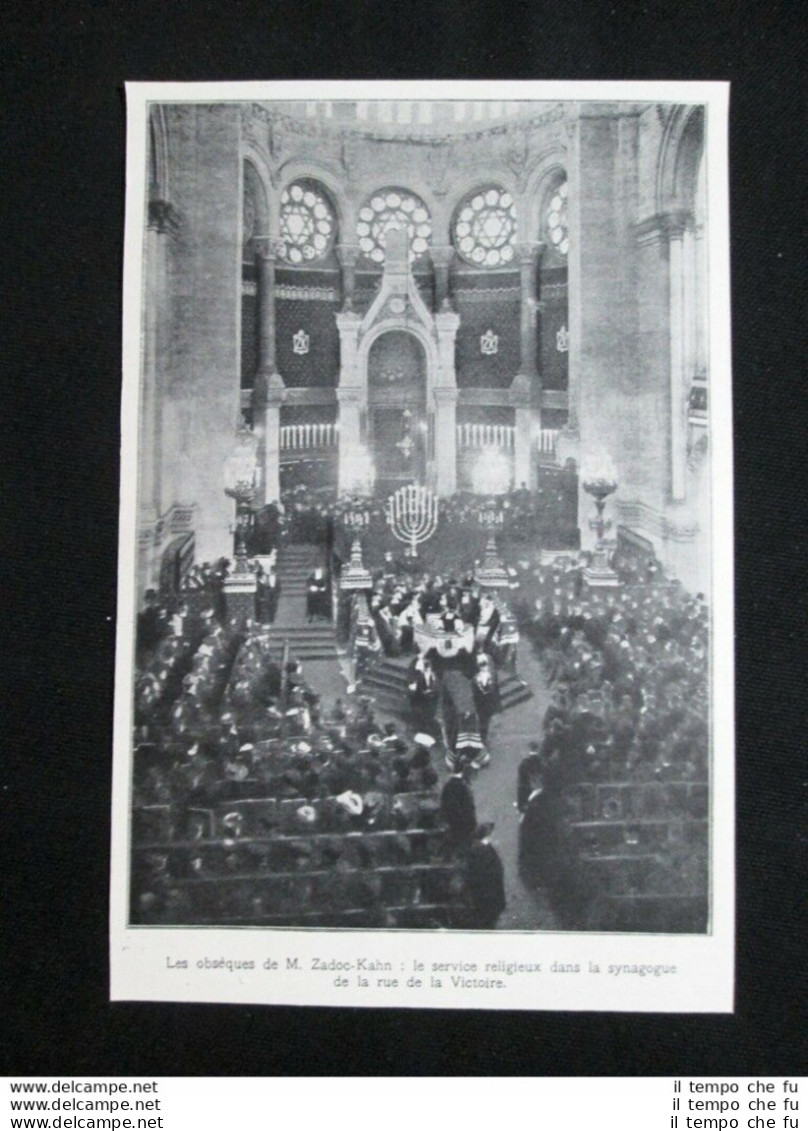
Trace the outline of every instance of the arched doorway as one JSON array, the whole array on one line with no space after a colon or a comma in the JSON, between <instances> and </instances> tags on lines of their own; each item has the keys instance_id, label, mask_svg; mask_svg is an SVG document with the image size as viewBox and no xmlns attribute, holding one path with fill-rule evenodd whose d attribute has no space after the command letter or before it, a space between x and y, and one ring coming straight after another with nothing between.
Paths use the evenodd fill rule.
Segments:
<instances>
[{"instance_id":1,"label":"arched doorway","mask_svg":"<svg viewBox=\"0 0 808 1131\"><path fill-rule=\"evenodd\" d=\"M367 386L368 392L367 442L375 468L376 492L386 497L403 484L425 482L428 432L426 390L427 363L424 348L415 336L402 330L390 330L379 336L372 344L368 356Z\"/></svg>"}]
</instances>

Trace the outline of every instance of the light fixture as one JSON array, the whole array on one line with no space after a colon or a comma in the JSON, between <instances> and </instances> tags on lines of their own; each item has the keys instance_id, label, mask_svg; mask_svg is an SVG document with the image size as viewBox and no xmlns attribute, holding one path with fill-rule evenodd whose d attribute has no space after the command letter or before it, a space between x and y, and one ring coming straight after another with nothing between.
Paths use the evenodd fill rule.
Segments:
<instances>
[{"instance_id":1,"label":"light fixture","mask_svg":"<svg viewBox=\"0 0 808 1131\"><path fill-rule=\"evenodd\" d=\"M224 489L226 494L236 501L235 552L237 573L246 573L249 569L247 558L247 533L250 521L250 504L255 495L259 480L259 471L257 461L257 438L250 427L243 423L234 437L233 445L224 462Z\"/></svg>"}]
</instances>

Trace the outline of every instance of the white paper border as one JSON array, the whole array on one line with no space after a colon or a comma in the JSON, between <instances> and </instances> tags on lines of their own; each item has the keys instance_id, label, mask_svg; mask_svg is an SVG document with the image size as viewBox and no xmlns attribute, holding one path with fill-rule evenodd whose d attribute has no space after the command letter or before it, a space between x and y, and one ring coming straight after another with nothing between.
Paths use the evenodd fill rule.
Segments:
<instances>
[{"instance_id":1,"label":"white paper border","mask_svg":"<svg viewBox=\"0 0 808 1131\"><path fill-rule=\"evenodd\" d=\"M733 1011L734 997L734 732L732 453L728 145L729 84L709 82L298 81L226 83L127 83L128 113L124 266L121 486L110 897L110 999L424 1008L483 1008L705 1013ZM710 425L712 491L712 623L711 933L704 936L613 935L588 932L412 932L128 927L129 795L131 745L137 501L136 482L141 363L140 356L146 189L147 103L152 102L205 102L338 99L342 98L703 103L708 109L706 140L709 257ZM476 977L498 977L479 968L497 961L542 963L542 974L507 977L505 988L469 990L444 984L438 992L429 988L432 963L477 963ZM425 986L360 990L335 984L343 976L354 983L358 958L391 961L395 979L414 978L413 961L424 963ZM676 965L676 975L609 975L611 964ZM199 969L196 964L204 960L255 961L256 970ZM351 972L313 972L309 966L314 958L355 964ZM581 975L551 973L552 962L581 964ZM601 966L600 975L588 974L590 961ZM168 963L188 960L187 970ZM279 968L265 970L264 963L275 961ZM286 967L296 957L300 968Z\"/></svg>"}]
</instances>

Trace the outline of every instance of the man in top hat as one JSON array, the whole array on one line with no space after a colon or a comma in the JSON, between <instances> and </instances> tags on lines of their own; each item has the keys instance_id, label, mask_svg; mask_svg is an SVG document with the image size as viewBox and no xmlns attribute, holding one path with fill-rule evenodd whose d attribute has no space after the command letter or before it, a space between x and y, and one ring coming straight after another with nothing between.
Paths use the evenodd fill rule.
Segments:
<instances>
[{"instance_id":1,"label":"man in top hat","mask_svg":"<svg viewBox=\"0 0 808 1131\"><path fill-rule=\"evenodd\" d=\"M433 735L438 725L435 715L439 698L439 686L436 674L429 656L419 656L412 665L408 682L409 703L414 725L419 730Z\"/></svg>"},{"instance_id":2,"label":"man in top hat","mask_svg":"<svg viewBox=\"0 0 808 1131\"><path fill-rule=\"evenodd\" d=\"M479 722L480 735L483 743L487 743L491 717L501 710L501 699L497 676L493 669L488 656L483 653L478 653L476 658L477 670L472 680L472 688L477 715Z\"/></svg>"},{"instance_id":3,"label":"man in top hat","mask_svg":"<svg viewBox=\"0 0 808 1131\"><path fill-rule=\"evenodd\" d=\"M490 841L494 826L491 822L479 826L474 835L474 842L469 851L466 868L467 890L471 906L473 928L483 930L493 930L506 906L503 864L497 850Z\"/></svg>"}]
</instances>

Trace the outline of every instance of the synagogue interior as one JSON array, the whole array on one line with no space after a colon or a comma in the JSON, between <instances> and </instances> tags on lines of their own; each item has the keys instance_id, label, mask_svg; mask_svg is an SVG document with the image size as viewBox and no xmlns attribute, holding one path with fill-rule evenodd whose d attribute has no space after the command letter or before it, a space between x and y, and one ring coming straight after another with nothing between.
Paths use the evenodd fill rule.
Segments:
<instances>
[{"instance_id":1,"label":"synagogue interior","mask_svg":"<svg viewBox=\"0 0 808 1131\"><path fill-rule=\"evenodd\" d=\"M705 107L628 102L316 101L151 104L143 252L133 712L130 923L141 925L703 933L709 929L710 693L710 524Z\"/></svg>"}]
</instances>

